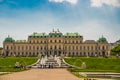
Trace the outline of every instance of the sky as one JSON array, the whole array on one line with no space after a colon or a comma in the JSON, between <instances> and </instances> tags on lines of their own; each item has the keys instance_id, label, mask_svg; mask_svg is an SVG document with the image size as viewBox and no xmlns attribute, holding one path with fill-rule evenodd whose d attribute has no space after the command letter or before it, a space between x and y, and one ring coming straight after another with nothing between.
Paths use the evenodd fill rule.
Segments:
<instances>
[{"instance_id":1,"label":"sky","mask_svg":"<svg viewBox=\"0 0 120 80\"><path fill-rule=\"evenodd\" d=\"M33 32L37 32L39 33L44 32L48 34L48 33L52 31L53 27L55 30L59 29L63 34L69 32L77 32L81 34L83 36L84 40L98 40L102 35L107 38L107 39L109 43L114 42L120 39L120 0L0 0L0 46L3 46L3 42L5 38L9 35L14 39L16 40L23 39L27 40L28 36L29 34L30 36Z\"/></svg>"}]
</instances>

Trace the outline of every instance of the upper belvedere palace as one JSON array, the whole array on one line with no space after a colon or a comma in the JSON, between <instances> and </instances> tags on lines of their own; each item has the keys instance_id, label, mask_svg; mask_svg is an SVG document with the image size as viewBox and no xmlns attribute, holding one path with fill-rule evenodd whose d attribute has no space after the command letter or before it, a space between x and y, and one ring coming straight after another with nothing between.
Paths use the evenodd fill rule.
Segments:
<instances>
[{"instance_id":1,"label":"upper belvedere palace","mask_svg":"<svg viewBox=\"0 0 120 80\"><path fill-rule=\"evenodd\" d=\"M53 31L48 34L44 33L34 33L28 36L28 40L16 40L16 41L11 37L9 36L4 40L3 45L3 53L7 56L38 56L39 54L48 55L54 55L61 56L59 55L70 56L107 56L109 54L110 48L109 44L106 39L102 35L102 37L97 40L99 41L89 40L83 41L83 36L78 33L68 33L64 34L58 30L56 31L53 30Z\"/></svg>"}]
</instances>

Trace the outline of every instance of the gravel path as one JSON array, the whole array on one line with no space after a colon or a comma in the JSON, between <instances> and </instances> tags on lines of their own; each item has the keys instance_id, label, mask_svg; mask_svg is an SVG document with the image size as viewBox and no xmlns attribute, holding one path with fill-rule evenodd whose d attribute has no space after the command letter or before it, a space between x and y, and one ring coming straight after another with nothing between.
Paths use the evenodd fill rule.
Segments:
<instances>
[{"instance_id":1,"label":"gravel path","mask_svg":"<svg viewBox=\"0 0 120 80\"><path fill-rule=\"evenodd\" d=\"M84 80L79 78L78 78L73 75L65 69L31 69L31 70L20 72L10 74L4 75L3 74L0 78L0 80Z\"/></svg>"}]
</instances>

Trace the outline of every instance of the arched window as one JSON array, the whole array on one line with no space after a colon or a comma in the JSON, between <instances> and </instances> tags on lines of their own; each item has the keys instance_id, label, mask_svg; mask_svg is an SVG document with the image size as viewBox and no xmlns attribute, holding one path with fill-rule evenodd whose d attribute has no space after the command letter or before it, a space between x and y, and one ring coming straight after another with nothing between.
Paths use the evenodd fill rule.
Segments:
<instances>
[{"instance_id":1,"label":"arched window","mask_svg":"<svg viewBox=\"0 0 120 80\"><path fill-rule=\"evenodd\" d=\"M39 47L37 45L37 50L39 50Z\"/></svg>"},{"instance_id":2,"label":"arched window","mask_svg":"<svg viewBox=\"0 0 120 80\"><path fill-rule=\"evenodd\" d=\"M59 40L59 43L61 43L61 40Z\"/></svg>"},{"instance_id":3,"label":"arched window","mask_svg":"<svg viewBox=\"0 0 120 80\"><path fill-rule=\"evenodd\" d=\"M5 48L7 51L9 49L7 45L6 44Z\"/></svg>"},{"instance_id":4,"label":"arched window","mask_svg":"<svg viewBox=\"0 0 120 80\"><path fill-rule=\"evenodd\" d=\"M31 46L29 46L29 50L31 50Z\"/></svg>"},{"instance_id":5,"label":"arched window","mask_svg":"<svg viewBox=\"0 0 120 80\"><path fill-rule=\"evenodd\" d=\"M78 52L77 51L76 56L78 56Z\"/></svg>"},{"instance_id":6,"label":"arched window","mask_svg":"<svg viewBox=\"0 0 120 80\"><path fill-rule=\"evenodd\" d=\"M41 43L44 43L42 41L41 39Z\"/></svg>"},{"instance_id":7,"label":"arched window","mask_svg":"<svg viewBox=\"0 0 120 80\"><path fill-rule=\"evenodd\" d=\"M40 52L37 52L37 57L39 53Z\"/></svg>"},{"instance_id":8,"label":"arched window","mask_svg":"<svg viewBox=\"0 0 120 80\"><path fill-rule=\"evenodd\" d=\"M26 56L28 56L28 52L26 52Z\"/></svg>"},{"instance_id":9,"label":"arched window","mask_svg":"<svg viewBox=\"0 0 120 80\"><path fill-rule=\"evenodd\" d=\"M17 56L20 56L20 52L19 51Z\"/></svg>"},{"instance_id":10,"label":"arched window","mask_svg":"<svg viewBox=\"0 0 120 80\"><path fill-rule=\"evenodd\" d=\"M86 54L86 52L84 52L84 57Z\"/></svg>"},{"instance_id":11,"label":"arched window","mask_svg":"<svg viewBox=\"0 0 120 80\"><path fill-rule=\"evenodd\" d=\"M39 43L38 39L37 42L38 43Z\"/></svg>"},{"instance_id":12,"label":"arched window","mask_svg":"<svg viewBox=\"0 0 120 80\"><path fill-rule=\"evenodd\" d=\"M71 42L74 43L74 40Z\"/></svg>"},{"instance_id":13,"label":"arched window","mask_svg":"<svg viewBox=\"0 0 120 80\"><path fill-rule=\"evenodd\" d=\"M29 56L31 56L31 52L29 52Z\"/></svg>"},{"instance_id":14,"label":"arched window","mask_svg":"<svg viewBox=\"0 0 120 80\"><path fill-rule=\"evenodd\" d=\"M52 40L50 40L50 43L52 43Z\"/></svg>"},{"instance_id":15,"label":"arched window","mask_svg":"<svg viewBox=\"0 0 120 80\"><path fill-rule=\"evenodd\" d=\"M84 49L85 51L85 47L84 45Z\"/></svg>"},{"instance_id":16,"label":"arched window","mask_svg":"<svg viewBox=\"0 0 120 80\"><path fill-rule=\"evenodd\" d=\"M93 46L91 46L91 50L93 50Z\"/></svg>"},{"instance_id":17,"label":"arched window","mask_svg":"<svg viewBox=\"0 0 120 80\"><path fill-rule=\"evenodd\" d=\"M76 50L78 50L78 46L76 46Z\"/></svg>"},{"instance_id":18,"label":"arched window","mask_svg":"<svg viewBox=\"0 0 120 80\"><path fill-rule=\"evenodd\" d=\"M82 56L82 52L80 52L80 56Z\"/></svg>"},{"instance_id":19,"label":"arched window","mask_svg":"<svg viewBox=\"0 0 120 80\"><path fill-rule=\"evenodd\" d=\"M69 45L69 50L71 50L71 47Z\"/></svg>"},{"instance_id":20,"label":"arched window","mask_svg":"<svg viewBox=\"0 0 120 80\"><path fill-rule=\"evenodd\" d=\"M59 44L59 49L61 49L61 46Z\"/></svg>"},{"instance_id":21,"label":"arched window","mask_svg":"<svg viewBox=\"0 0 120 80\"><path fill-rule=\"evenodd\" d=\"M27 45L26 47L26 51L28 49Z\"/></svg>"},{"instance_id":22,"label":"arched window","mask_svg":"<svg viewBox=\"0 0 120 80\"><path fill-rule=\"evenodd\" d=\"M74 52L73 51L72 56L75 56Z\"/></svg>"},{"instance_id":23,"label":"arched window","mask_svg":"<svg viewBox=\"0 0 120 80\"><path fill-rule=\"evenodd\" d=\"M46 43L46 41L43 42Z\"/></svg>"},{"instance_id":24,"label":"arched window","mask_svg":"<svg viewBox=\"0 0 120 80\"><path fill-rule=\"evenodd\" d=\"M102 49L105 50L105 48L106 47L102 46Z\"/></svg>"},{"instance_id":25,"label":"arched window","mask_svg":"<svg viewBox=\"0 0 120 80\"><path fill-rule=\"evenodd\" d=\"M68 56L72 56L71 55L70 51Z\"/></svg>"},{"instance_id":26,"label":"arched window","mask_svg":"<svg viewBox=\"0 0 120 80\"><path fill-rule=\"evenodd\" d=\"M87 46L87 50L89 50L89 46Z\"/></svg>"},{"instance_id":27,"label":"arched window","mask_svg":"<svg viewBox=\"0 0 120 80\"><path fill-rule=\"evenodd\" d=\"M55 39L55 44L57 42Z\"/></svg>"},{"instance_id":28,"label":"arched window","mask_svg":"<svg viewBox=\"0 0 120 80\"><path fill-rule=\"evenodd\" d=\"M50 49L52 49L52 46L50 46Z\"/></svg>"},{"instance_id":29,"label":"arched window","mask_svg":"<svg viewBox=\"0 0 120 80\"><path fill-rule=\"evenodd\" d=\"M74 46L72 47L73 49L74 51Z\"/></svg>"},{"instance_id":30,"label":"arched window","mask_svg":"<svg viewBox=\"0 0 120 80\"><path fill-rule=\"evenodd\" d=\"M55 49L57 49L56 44L54 48Z\"/></svg>"},{"instance_id":31,"label":"arched window","mask_svg":"<svg viewBox=\"0 0 120 80\"><path fill-rule=\"evenodd\" d=\"M24 47L22 45L22 50L24 50Z\"/></svg>"},{"instance_id":32,"label":"arched window","mask_svg":"<svg viewBox=\"0 0 120 80\"><path fill-rule=\"evenodd\" d=\"M78 40L75 42L78 43Z\"/></svg>"},{"instance_id":33,"label":"arched window","mask_svg":"<svg viewBox=\"0 0 120 80\"><path fill-rule=\"evenodd\" d=\"M41 51L43 49L41 45Z\"/></svg>"},{"instance_id":34,"label":"arched window","mask_svg":"<svg viewBox=\"0 0 120 80\"><path fill-rule=\"evenodd\" d=\"M82 46L80 46L80 50L82 50Z\"/></svg>"}]
</instances>

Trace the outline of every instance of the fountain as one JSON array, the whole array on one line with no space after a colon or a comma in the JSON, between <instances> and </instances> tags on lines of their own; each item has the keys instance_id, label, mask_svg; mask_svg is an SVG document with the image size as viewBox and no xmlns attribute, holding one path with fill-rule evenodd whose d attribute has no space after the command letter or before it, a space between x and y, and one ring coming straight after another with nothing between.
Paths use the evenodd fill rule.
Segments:
<instances>
[{"instance_id":1,"label":"fountain","mask_svg":"<svg viewBox=\"0 0 120 80\"><path fill-rule=\"evenodd\" d=\"M61 61L59 57L56 57L56 60L59 66L60 68L61 66Z\"/></svg>"},{"instance_id":2,"label":"fountain","mask_svg":"<svg viewBox=\"0 0 120 80\"><path fill-rule=\"evenodd\" d=\"M45 65L47 60L47 54L46 56L41 58L40 64L43 69Z\"/></svg>"}]
</instances>

